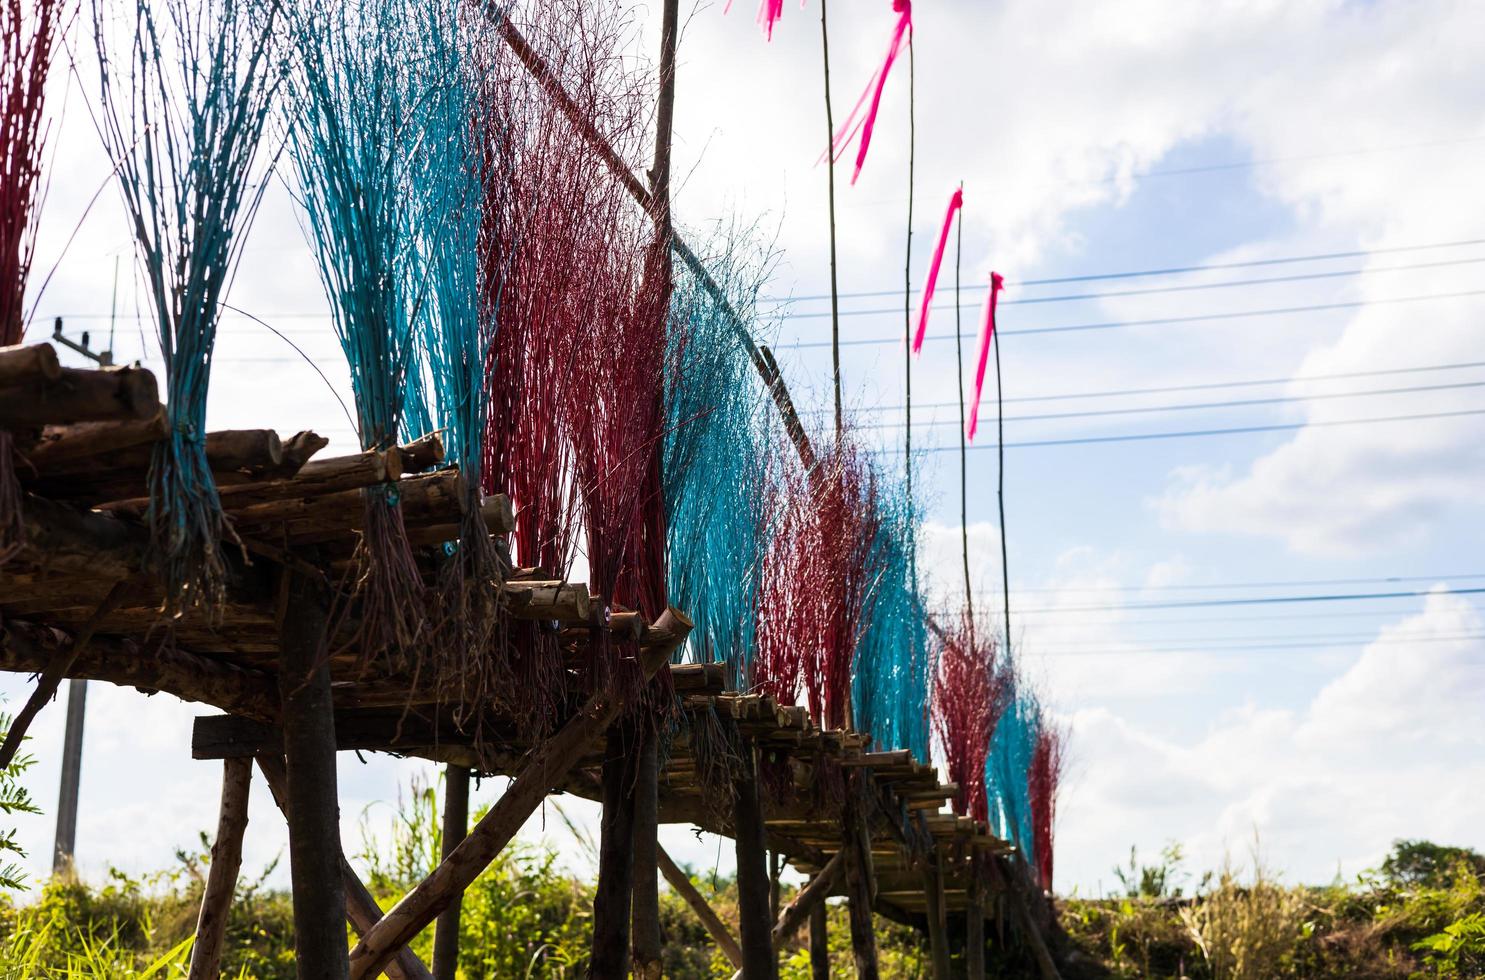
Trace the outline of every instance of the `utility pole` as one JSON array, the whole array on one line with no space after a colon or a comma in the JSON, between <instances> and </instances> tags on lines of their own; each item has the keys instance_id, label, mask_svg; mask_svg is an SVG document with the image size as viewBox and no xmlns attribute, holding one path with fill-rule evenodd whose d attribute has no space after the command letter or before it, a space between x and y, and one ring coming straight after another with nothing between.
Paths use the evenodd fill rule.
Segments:
<instances>
[{"instance_id":1,"label":"utility pole","mask_svg":"<svg viewBox=\"0 0 1485 980\"><path fill-rule=\"evenodd\" d=\"M60 874L71 867L75 852L77 820L79 809L80 780L87 681L82 679L72 679L69 683L54 853L53 874Z\"/></svg>"}]
</instances>

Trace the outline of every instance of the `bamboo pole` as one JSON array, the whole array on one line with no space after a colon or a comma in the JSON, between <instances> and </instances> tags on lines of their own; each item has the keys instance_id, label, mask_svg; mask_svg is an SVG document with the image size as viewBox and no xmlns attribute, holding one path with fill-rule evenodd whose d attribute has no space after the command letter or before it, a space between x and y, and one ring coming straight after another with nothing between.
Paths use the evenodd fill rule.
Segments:
<instances>
[{"instance_id":1,"label":"bamboo pole","mask_svg":"<svg viewBox=\"0 0 1485 980\"><path fill-rule=\"evenodd\" d=\"M689 878L675 863L663 848L657 845L656 854L659 869L672 888L691 908L721 951L735 968L740 970L743 965L742 951L725 924L691 882Z\"/></svg>"},{"instance_id":2,"label":"bamboo pole","mask_svg":"<svg viewBox=\"0 0 1485 980\"><path fill-rule=\"evenodd\" d=\"M225 759L217 835L212 845L207 881L203 893L189 969L189 980L215 980L220 974L220 965L228 918L242 861L242 842L248 819L248 804L252 773L252 759Z\"/></svg>"}]
</instances>

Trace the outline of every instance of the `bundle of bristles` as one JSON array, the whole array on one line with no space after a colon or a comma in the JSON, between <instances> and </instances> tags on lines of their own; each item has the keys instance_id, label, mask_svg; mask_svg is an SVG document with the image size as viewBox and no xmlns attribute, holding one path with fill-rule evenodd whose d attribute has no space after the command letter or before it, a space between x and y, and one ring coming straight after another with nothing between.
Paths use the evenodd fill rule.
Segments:
<instances>
[{"instance_id":1,"label":"bundle of bristles","mask_svg":"<svg viewBox=\"0 0 1485 980\"><path fill-rule=\"evenodd\" d=\"M44 109L46 84L62 25L64 5L60 0L0 0L0 347L20 344L25 327L24 302L33 258L41 191L41 166L46 133ZM17 461L11 433L0 429L0 565L18 549L23 539L20 487L16 471Z\"/></svg>"}]
</instances>

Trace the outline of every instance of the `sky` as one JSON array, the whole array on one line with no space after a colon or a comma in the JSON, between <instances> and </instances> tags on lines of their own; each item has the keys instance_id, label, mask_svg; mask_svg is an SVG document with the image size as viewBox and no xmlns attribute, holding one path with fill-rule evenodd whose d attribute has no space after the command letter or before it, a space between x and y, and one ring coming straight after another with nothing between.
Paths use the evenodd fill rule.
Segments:
<instances>
[{"instance_id":1,"label":"sky","mask_svg":"<svg viewBox=\"0 0 1485 980\"><path fill-rule=\"evenodd\" d=\"M951 191L963 181L962 316L966 361L972 359L989 270L1007 277L1000 310L1005 406L1005 510L1013 641L1049 707L1072 734L1057 827L1056 889L1094 895L1114 889L1113 865L1179 842L1193 871L1247 856L1256 834L1265 862L1292 882L1326 882L1376 865L1396 837L1485 847L1485 616L1481 478L1485 476L1485 357L1480 354L1485 207L1477 179L1485 162L1485 8L1475 2L919 0L912 58L893 68L863 175L836 188L845 392L854 418L890 465L902 466L910 67L914 92L912 307ZM720 227L750 226L777 254L761 336L771 339L797 403L817 413L829 404L828 248L818 0L789 5L769 44L744 1L683 6L676 104L676 217L696 242L716 242ZM353 451L345 371L291 194L276 183L252 228L230 303L278 328L316 362L327 381L266 329L234 313L224 320L208 410L211 427L313 428L333 439L328 453ZM159 868L214 825L219 767L189 760L190 705L93 684L90 690L77 859L85 875ZM88 109L97 102L91 41L74 32L75 77L58 72L51 178L34 285L55 266L31 330L39 340L59 315L68 334L107 334L118 267L117 357L155 356L136 316L132 249ZM925 350L912 366L914 467L927 517L921 564L936 602L959 602L959 488L952 265L945 268ZM993 607L1002 589L993 399L968 457L967 507L977 603ZM854 102L883 56L894 19L888 0L837 2L829 9L836 112ZM383 834L397 797L427 765L347 754L340 767L346 851L359 850L364 824ZM33 726L31 788L49 814L17 821L37 873L49 865L63 710L59 701ZM258 786L245 853L249 872L286 853L281 819ZM729 847L670 826L663 844L696 867L730 867ZM588 859L550 806L523 831L585 869ZM636 47L653 51L657 3L633 9ZM580 828L596 826L591 806L561 801ZM7 675L0 692L15 707L29 685ZM1108 279L1109 274L1229 265L1224 268ZM487 781L476 802L496 799L500 781Z\"/></svg>"}]
</instances>

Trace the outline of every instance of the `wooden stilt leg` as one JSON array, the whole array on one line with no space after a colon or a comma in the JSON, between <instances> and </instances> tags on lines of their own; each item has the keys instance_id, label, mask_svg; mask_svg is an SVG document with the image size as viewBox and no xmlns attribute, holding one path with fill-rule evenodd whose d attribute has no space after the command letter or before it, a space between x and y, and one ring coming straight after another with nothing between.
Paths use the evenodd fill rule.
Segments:
<instances>
[{"instance_id":1,"label":"wooden stilt leg","mask_svg":"<svg viewBox=\"0 0 1485 980\"><path fill-rule=\"evenodd\" d=\"M743 961L741 949L723 921L719 918L683 871L676 865L663 848L657 846L657 857L660 869L671 886L687 903L703 924L713 940L736 969L742 969Z\"/></svg>"},{"instance_id":2,"label":"wooden stilt leg","mask_svg":"<svg viewBox=\"0 0 1485 980\"><path fill-rule=\"evenodd\" d=\"M925 859L923 873L934 980L950 980L950 959L940 858L936 851Z\"/></svg>"},{"instance_id":3,"label":"wooden stilt leg","mask_svg":"<svg viewBox=\"0 0 1485 980\"><path fill-rule=\"evenodd\" d=\"M860 769L853 771L848 781L843 817L844 845L847 852L846 865L847 891L852 948L859 980L878 980L879 974L873 917L873 874L870 836L861 800L863 775Z\"/></svg>"},{"instance_id":4,"label":"wooden stilt leg","mask_svg":"<svg viewBox=\"0 0 1485 980\"><path fill-rule=\"evenodd\" d=\"M252 771L252 759L225 759L217 835L211 849L211 858L200 910L190 964L189 980L215 980L220 974L220 964L228 917L241 865L243 837L248 819L247 809Z\"/></svg>"},{"instance_id":5,"label":"wooden stilt leg","mask_svg":"<svg viewBox=\"0 0 1485 980\"><path fill-rule=\"evenodd\" d=\"M450 764L445 768L445 795L442 832L442 848L441 859L446 859L464 839L468 830L470 772L467 767ZM437 918L433 952L433 973L436 980L455 980L459 950L459 930L462 895L451 901L450 906Z\"/></svg>"},{"instance_id":6,"label":"wooden stilt leg","mask_svg":"<svg viewBox=\"0 0 1485 980\"><path fill-rule=\"evenodd\" d=\"M363 935L383 917L380 906L342 854L340 862L347 903L347 919L358 935ZM286 771L283 757L270 754L261 754L255 758L276 803L283 812L287 814ZM432 975L412 950L405 947L384 968L387 976L393 980L433 980Z\"/></svg>"},{"instance_id":7,"label":"wooden stilt leg","mask_svg":"<svg viewBox=\"0 0 1485 980\"><path fill-rule=\"evenodd\" d=\"M464 842L364 935L351 954L352 976L358 980L374 976L484 870L542 802L553 785L565 777L595 739L607 730L625 703L619 692L603 691L592 695L582 709L555 733L531 751L502 797L472 829ZM645 634L666 637L664 642L646 649L642 666L646 681L687 637L693 625L683 613L669 608Z\"/></svg>"},{"instance_id":8,"label":"wooden stilt leg","mask_svg":"<svg viewBox=\"0 0 1485 980\"><path fill-rule=\"evenodd\" d=\"M985 980L985 922L983 866L983 858L977 853L971 857L966 914L966 942L965 963L968 980Z\"/></svg>"},{"instance_id":9,"label":"wooden stilt leg","mask_svg":"<svg viewBox=\"0 0 1485 980\"><path fill-rule=\"evenodd\" d=\"M336 767L336 747L328 656L325 649L326 605L316 585L300 574L286 570L280 628L280 685L283 739L287 766L287 814L295 928L296 963L300 980L341 980L349 974L345 936L346 900L340 865L341 855Z\"/></svg>"},{"instance_id":10,"label":"wooden stilt leg","mask_svg":"<svg viewBox=\"0 0 1485 980\"><path fill-rule=\"evenodd\" d=\"M828 947L828 911L826 903L822 902L811 908L809 922L809 949L812 980L830 980L830 959Z\"/></svg>"},{"instance_id":11,"label":"wooden stilt leg","mask_svg":"<svg viewBox=\"0 0 1485 980\"><path fill-rule=\"evenodd\" d=\"M635 796L634 792L638 752L633 725L617 725L609 730L602 772L602 810L598 881L594 900L592 948L589 970L592 977L621 978L628 973L631 905L634 872L633 851Z\"/></svg>"},{"instance_id":12,"label":"wooden stilt leg","mask_svg":"<svg viewBox=\"0 0 1485 980\"><path fill-rule=\"evenodd\" d=\"M634 878L632 889L632 956L636 980L659 980L662 972L662 941L659 917L658 860L658 732L646 730L639 758L635 787L633 842Z\"/></svg>"},{"instance_id":13,"label":"wooden stilt leg","mask_svg":"<svg viewBox=\"0 0 1485 980\"><path fill-rule=\"evenodd\" d=\"M741 947L743 954L743 977L747 980L774 980L777 976L777 964L772 941L772 919L769 901L769 881L766 846L766 831L759 792L755 748L749 744L744 750L745 768L734 784L734 829L736 845L737 879Z\"/></svg>"}]
</instances>

